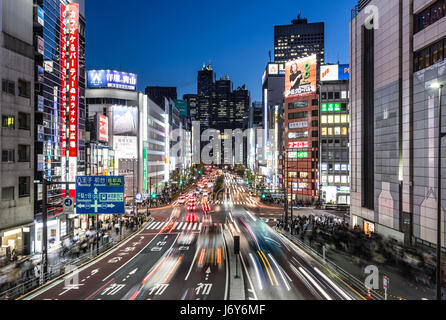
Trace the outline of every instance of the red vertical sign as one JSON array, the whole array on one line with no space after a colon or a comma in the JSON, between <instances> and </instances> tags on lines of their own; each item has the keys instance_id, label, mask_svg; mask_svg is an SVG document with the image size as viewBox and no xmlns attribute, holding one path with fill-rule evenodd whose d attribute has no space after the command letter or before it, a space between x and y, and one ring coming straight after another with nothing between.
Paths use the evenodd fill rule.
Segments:
<instances>
[{"instance_id":1,"label":"red vertical sign","mask_svg":"<svg viewBox=\"0 0 446 320\"><path fill-rule=\"evenodd\" d=\"M69 135L68 140L69 144L68 148L69 152L69 181L74 183L77 173L78 138L78 116L79 94L78 90L79 68L79 36L78 32L79 26L79 4L70 3L68 6L68 45L69 63L68 74L69 84L68 91L69 102L68 115ZM75 196L75 185L70 185L70 198Z\"/></svg>"},{"instance_id":2,"label":"red vertical sign","mask_svg":"<svg viewBox=\"0 0 446 320\"><path fill-rule=\"evenodd\" d=\"M60 70L61 92L61 108L60 112L61 116L61 158L61 163L62 181L65 181L67 176L66 174L67 170L66 171L67 143L66 139L67 127L67 115L66 111L67 101L67 81L66 77L67 55L67 46L66 42L67 30L67 15L66 6L61 3L60 8L60 18L61 22L60 39ZM62 196L66 197L66 192L64 187L62 190Z\"/></svg>"}]
</instances>

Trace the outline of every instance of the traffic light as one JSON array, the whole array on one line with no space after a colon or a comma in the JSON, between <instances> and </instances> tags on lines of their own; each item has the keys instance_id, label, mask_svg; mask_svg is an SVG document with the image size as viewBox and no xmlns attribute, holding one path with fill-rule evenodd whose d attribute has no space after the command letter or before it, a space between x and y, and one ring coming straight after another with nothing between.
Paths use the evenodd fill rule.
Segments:
<instances>
[{"instance_id":1,"label":"traffic light","mask_svg":"<svg viewBox=\"0 0 446 320\"><path fill-rule=\"evenodd\" d=\"M157 194L155 193L154 192L151 196L152 199L156 199L157 198Z\"/></svg>"},{"instance_id":2,"label":"traffic light","mask_svg":"<svg viewBox=\"0 0 446 320\"><path fill-rule=\"evenodd\" d=\"M180 182L179 182L180 187L181 186L185 183L181 180Z\"/></svg>"},{"instance_id":3,"label":"traffic light","mask_svg":"<svg viewBox=\"0 0 446 320\"><path fill-rule=\"evenodd\" d=\"M246 184L248 187L250 183L249 182L248 180L246 183Z\"/></svg>"},{"instance_id":4,"label":"traffic light","mask_svg":"<svg viewBox=\"0 0 446 320\"><path fill-rule=\"evenodd\" d=\"M201 175L202 173L202 171L200 170L198 170L198 174Z\"/></svg>"},{"instance_id":5,"label":"traffic light","mask_svg":"<svg viewBox=\"0 0 446 320\"><path fill-rule=\"evenodd\" d=\"M266 199L266 195L264 192L261 197L262 197L262 200L265 200Z\"/></svg>"}]
</instances>

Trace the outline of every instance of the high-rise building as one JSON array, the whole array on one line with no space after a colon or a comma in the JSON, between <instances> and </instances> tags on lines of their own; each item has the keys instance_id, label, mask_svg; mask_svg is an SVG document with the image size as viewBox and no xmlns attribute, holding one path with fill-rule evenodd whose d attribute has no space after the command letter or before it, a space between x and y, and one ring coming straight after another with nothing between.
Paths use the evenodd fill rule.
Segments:
<instances>
[{"instance_id":1,"label":"high-rise building","mask_svg":"<svg viewBox=\"0 0 446 320\"><path fill-rule=\"evenodd\" d=\"M87 113L85 97L86 76L85 69L85 7L84 0L34 0L34 22L33 31L37 47L34 57L35 61L35 76L36 82L34 88L36 138L35 143L35 171L34 180L41 182L45 179L50 182L75 182L76 175L84 175L86 171L86 129ZM74 215L69 216L63 214L61 203L64 196L75 197L75 185L66 185L50 184L47 189L48 217L48 238L54 238L57 244L58 240L72 230L70 220ZM42 184L34 184L35 199L34 208L36 222L33 242L35 251L39 251L42 245Z\"/></svg>"},{"instance_id":2,"label":"high-rise building","mask_svg":"<svg viewBox=\"0 0 446 320\"><path fill-rule=\"evenodd\" d=\"M439 157L439 131L446 132L446 109L443 103L442 131L439 116L440 95L438 85L446 85L446 54L445 1L415 0L408 5L403 1L370 0L360 1L352 11L350 42L351 70L350 78L351 128L351 225L358 225L367 233L373 232L412 244L436 245L438 228L436 223L441 222L441 246L445 247L445 233L446 183L439 191L438 170L440 165L443 182L446 176L446 156ZM441 220L437 219L438 196L441 190ZM445 149L444 139L441 150ZM443 101L446 93L443 88Z\"/></svg>"},{"instance_id":3,"label":"high-rise building","mask_svg":"<svg viewBox=\"0 0 446 320\"><path fill-rule=\"evenodd\" d=\"M215 86L214 82L215 74L213 70L211 65L203 66L202 70L198 71L197 91L198 101L198 111L201 130L203 130L210 127L211 123L211 109L214 103L215 97Z\"/></svg>"},{"instance_id":4,"label":"high-rise building","mask_svg":"<svg viewBox=\"0 0 446 320\"><path fill-rule=\"evenodd\" d=\"M317 88L317 61L316 54L312 56L288 62L285 66L286 71L285 80L285 135L284 142L285 156L284 160L285 166L284 171L285 183L288 190L289 200L303 201L308 202L315 201L319 191L318 178L319 150L319 100Z\"/></svg>"},{"instance_id":5,"label":"high-rise building","mask_svg":"<svg viewBox=\"0 0 446 320\"><path fill-rule=\"evenodd\" d=\"M164 98L172 99L173 100L177 99L177 88L175 87L171 87L151 86L147 86L145 90L146 95L154 102L159 106L163 106L164 102L165 102Z\"/></svg>"},{"instance_id":6,"label":"high-rise building","mask_svg":"<svg viewBox=\"0 0 446 320\"><path fill-rule=\"evenodd\" d=\"M308 23L307 19L302 19L299 12L298 18L292 21L291 25L285 25L275 26L274 31L274 61L279 63L301 58L314 54L318 55L317 60L319 65L324 63L324 22L314 23Z\"/></svg>"},{"instance_id":7,"label":"high-rise building","mask_svg":"<svg viewBox=\"0 0 446 320\"><path fill-rule=\"evenodd\" d=\"M319 172L320 180L321 200L327 204L339 206L346 206L350 204L350 180L349 173L350 169L349 158L349 83L348 79L349 71L349 65L325 65L321 67L320 106L320 155Z\"/></svg>"},{"instance_id":8,"label":"high-rise building","mask_svg":"<svg viewBox=\"0 0 446 320\"><path fill-rule=\"evenodd\" d=\"M198 96L195 94L186 94L184 95L183 96L183 100L186 101L189 115L190 115L191 121L199 121L198 102Z\"/></svg>"},{"instance_id":9,"label":"high-rise building","mask_svg":"<svg viewBox=\"0 0 446 320\"><path fill-rule=\"evenodd\" d=\"M33 6L32 1L20 0L3 0L0 4L0 77L1 81L0 102L1 125L0 138L0 146L2 154L0 172L1 189L0 208L0 257L15 249L19 256L29 254L31 250L31 232L30 228L34 219L34 202L35 194L33 186L34 174L34 142L35 138L34 125L34 53L33 40L42 45L43 39L33 38ZM42 46L36 46L36 50L42 51Z\"/></svg>"}]
</instances>

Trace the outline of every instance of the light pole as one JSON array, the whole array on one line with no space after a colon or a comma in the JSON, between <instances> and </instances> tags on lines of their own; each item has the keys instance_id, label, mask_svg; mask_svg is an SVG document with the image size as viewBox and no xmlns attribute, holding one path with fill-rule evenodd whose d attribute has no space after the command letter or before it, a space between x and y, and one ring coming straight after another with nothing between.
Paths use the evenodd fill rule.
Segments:
<instances>
[{"instance_id":1,"label":"light pole","mask_svg":"<svg viewBox=\"0 0 446 320\"><path fill-rule=\"evenodd\" d=\"M441 183L441 166L442 154L441 150L442 144L442 139L446 134L446 133L442 133L442 91L443 85L439 83L435 83L431 85L431 88L438 89L439 95L439 105L438 109L439 121L439 127L438 132L439 136L438 141L438 147L439 153L437 171L438 169L437 179L438 183L437 210L437 262L436 278L437 288L437 300L442 300L441 275L441 200L442 202L441 193L442 188Z\"/></svg>"}]
</instances>

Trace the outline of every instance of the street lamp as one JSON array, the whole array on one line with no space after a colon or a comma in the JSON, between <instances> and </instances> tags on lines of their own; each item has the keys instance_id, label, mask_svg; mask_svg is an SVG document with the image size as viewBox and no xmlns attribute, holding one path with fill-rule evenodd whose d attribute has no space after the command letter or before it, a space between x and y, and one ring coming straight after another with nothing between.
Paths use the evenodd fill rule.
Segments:
<instances>
[{"instance_id":1,"label":"street lamp","mask_svg":"<svg viewBox=\"0 0 446 320\"><path fill-rule=\"evenodd\" d=\"M441 193L441 163L442 155L441 151L442 143L442 139L446 134L446 133L442 133L442 91L443 85L439 83L433 83L430 87L434 89L438 89L439 95L439 106L438 110L439 118L439 124L438 135L439 133L438 146L439 153L438 160L438 170L437 179L438 183L437 218L437 266L436 274L437 292L437 300L442 300L441 279L441 200L442 202Z\"/></svg>"}]
</instances>

